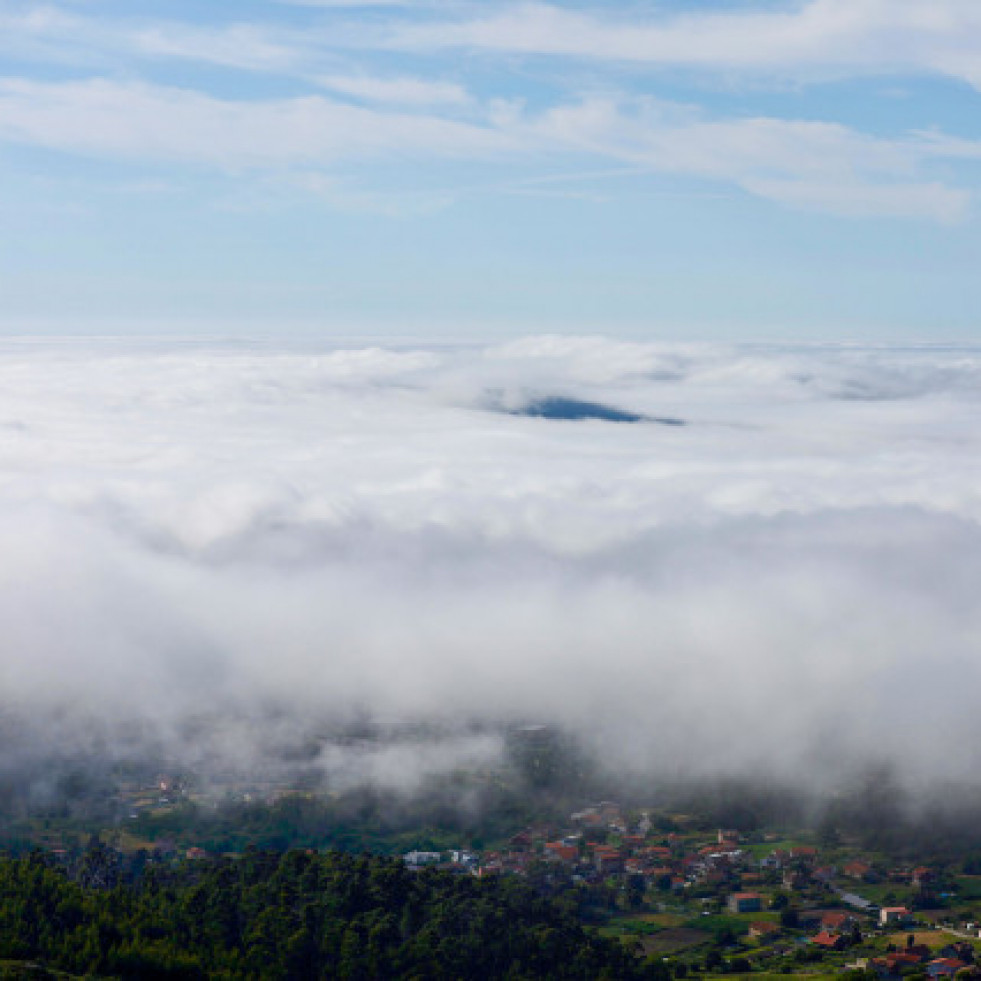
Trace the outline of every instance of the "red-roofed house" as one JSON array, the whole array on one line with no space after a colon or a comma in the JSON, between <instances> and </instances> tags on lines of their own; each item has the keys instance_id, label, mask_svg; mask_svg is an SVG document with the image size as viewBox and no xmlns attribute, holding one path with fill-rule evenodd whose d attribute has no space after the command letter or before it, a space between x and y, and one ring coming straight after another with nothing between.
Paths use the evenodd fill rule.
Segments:
<instances>
[{"instance_id":1,"label":"red-roofed house","mask_svg":"<svg viewBox=\"0 0 981 981\"><path fill-rule=\"evenodd\" d=\"M573 863L578 859L579 855L578 848L573 845L567 845L561 842L547 842L544 847L545 858L554 861L560 861L566 863Z\"/></svg>"},{"instance_id":2,"label":"red-roofed house","mask_svg":"<svg viewBox=\"0 0 981 981\"><path fill-rule=\"evenodd\" d=\"M880 978L899 978L903 970L916 967L921 961L917 956L901 953L891 953L882 958L874 958L869 960L868 965Z\"/></svg>"},{"instance_id":3,"label":"red-roofed house","mask_svg":"<svg viewBox=\"0 0 981 981\"><path fill-rule=\"evenodd\" d=\"M834 932L844 932L851 929L855 922L854 918L850 913L834 911L823 914L821 918L821 925L824 930Z\"/></svg>"},{"instance_id":4,"label":"red-roofed house","mask_svg":"<svg viewBox=\"0 0 981 981\"><path fill-rule=\"evenodd\" d=\"M872 871L872 866L866 862L857 860L848 863L843 866L843 874L851 878L858 880L864 880Z\"/></svg>"},{"instance_id":5,"label":"red-roofed house","mask_svg":"<svg viewBox=\"0 0 981 981\"><path fill-rule=\"evenodd\" d=\"M927 973L931 978L946 977L952 977L959 971L970 966L962 960L951 958L938 958L927 963L926 968Z\"/></svg>"},{"instance_id":6,"label":"red-roofed house","mask_svg":"<svg viewBox=\"0 0 981 981\"><path fill-rule=\"evenodd\" d=\"M911 884L915 887L921 888L928 885L932 885L935 879L935 874L929 867L919 867L914 869L911 878Z\"/></svg>"},{"instance_id":7,"label":"red-roofed house","mask_svg":"<svg viewBox=\"0 0 981 981\"><path fill-rule=\"evenodd\" d=\"M623 867L623 859L619 849L612 846L599 845L594 850L594 863L598 872L610 872L621 871Z\"/></svg>"},{"instance_id":8,"label":"red-roofed house","mask_svg":"<svg viewBox=\"0 0 981 981\"><path fill-rule=\"evenodd\" d=\"M732 894L728 897L727 904L730 911L736 913L745 913L760 912L763 907L763 902L762 898L759 894L746 892Z\"/></svg>"}]
</instances>

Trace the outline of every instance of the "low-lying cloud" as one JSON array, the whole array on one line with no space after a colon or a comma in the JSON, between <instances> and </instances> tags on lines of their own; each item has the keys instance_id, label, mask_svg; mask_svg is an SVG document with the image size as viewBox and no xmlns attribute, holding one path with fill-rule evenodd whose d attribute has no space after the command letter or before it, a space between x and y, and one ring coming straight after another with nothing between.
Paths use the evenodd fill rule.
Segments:
<instances>
[{"instance_id":1,"label":"low-lying cloud","mask_svg":"<svg viewBox=\"0 0 981 981\"><path fill-rule=\"evenodd\" d=\"M981 354L971 349L727 348L546 337L487 347L250 350L230 346L6 342L0 351L0 623L0 689L6 711L33 715L52 742L67 741L77 719L98 718L103 746L136 724L168 751L242 765L268 745L355 718L438 723L457 734L409 752L395 745L351 755L324 748L314 764L343 782L359 771L404 789L420 774L487 762L500 743L481 724L552 722L578 734L602 759L631 773L759 773L825 780L869 758L899 760L906 775L961 778L977 768L981 625L981 468L976 421L981 385ZM513 405L550 393L651 418L685 419L686 426L625 425L486 411L489 391ZM212 719L209 738L187 735L194 719Z\"/></svg>"}]
</instances>

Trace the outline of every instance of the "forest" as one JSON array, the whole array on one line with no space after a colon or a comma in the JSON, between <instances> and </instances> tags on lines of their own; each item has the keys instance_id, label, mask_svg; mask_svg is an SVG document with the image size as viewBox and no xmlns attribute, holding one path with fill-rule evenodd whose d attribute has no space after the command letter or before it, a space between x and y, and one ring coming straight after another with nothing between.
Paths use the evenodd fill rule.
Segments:
<instances>
[{"instance_id":1,"label":"forest","mask_svg":"<svg viewBox=\"0 0 981 981\"><path fill-rule=\"evenodd\" d=\"M669 975L659 960L642 961L618 942L601 938L581 925L572 897L545 897L516 877L482 879L430 870L411 872L398 860L362 854L248 851L243 856L144 868L134 881L124 882L99 864L111 861L111 851L92 847L80 874L70 878L43 852L0 860L0 964L0 976L44 976L50 971L111 978L448 978L662 979Z\"/></svg>"}]
</instances>

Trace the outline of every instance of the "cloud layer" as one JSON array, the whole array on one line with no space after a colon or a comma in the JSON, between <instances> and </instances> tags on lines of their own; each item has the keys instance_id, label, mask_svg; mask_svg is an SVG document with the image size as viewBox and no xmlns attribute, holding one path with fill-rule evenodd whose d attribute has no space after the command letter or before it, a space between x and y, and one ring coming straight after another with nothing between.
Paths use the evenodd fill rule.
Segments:
<instances>
[{"instance_id":1,"label":"cloud layer","mask_svg":"<svg viewBox=\"0 0 981 981\"><path fill-rule=\"evenodd\" d=\"M540 337L488 348L297 349L7 342L0 358L0 527L2 531L0 688L8 707L140 722L173 740L191 718L224 713L231 719L285 711L299 726L360 717L437 722L554 722L576 730L614 764L631 769L830 775L871 755L901 759L908 773L961 776L975 769L981 616L975 597L981 562L981 458L975 420L981 387L981 355L972 350L715 348ZM647 416L684 418L685 427L529 418L493 409L550 395L610 404ZM463 740L463 759L485 759L490 743ZM912 725L916 706L932 706L929 727ZM432 751L435 768L461 758Z\"/></svg>"}]
</instances>

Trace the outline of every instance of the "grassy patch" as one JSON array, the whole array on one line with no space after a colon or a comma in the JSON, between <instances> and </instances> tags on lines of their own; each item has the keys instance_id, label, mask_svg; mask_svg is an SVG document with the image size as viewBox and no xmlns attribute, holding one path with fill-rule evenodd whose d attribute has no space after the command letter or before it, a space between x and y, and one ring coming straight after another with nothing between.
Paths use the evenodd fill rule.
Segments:
<instances>
[{"instance_id":1,"label":"grassy patch","mask_svg":"<svg viewBox=\"0 0 981 981\"><path fill-rule=\"evenodd\" d=\"M875 884L859 883L851 883L846 886L846 891L853 893L880 906L887 905L899 906L904 905L909 906L913 892L910 888L897 883L884 882ZM891 894L892 899L886 903L885 897Z\"/></svg>"},{"instance_id":2,"label":"grassy patch","mask_svg":"<svg viewBox=\"0 0 981 981\"><path fill-rule=\"evenodd\" d=\"M666 928L683 926L689 918L680 914L670 913L649 914L650 921L657 923L660 926Z\"/></svg>"},{"instance_id":3,"label":"grassy patch","mask_svg":"<svg viewBox=\"0 0 981 981\"><path fill-rule=\"evenodd\" d=\"M128 854L137 852L141 849L152 851L155 846L154 841L135 835L123 829L116 833L113 845L121 851Z\"/></svg>"},{"instance_id":4,"label":"grassy patch","mask_svg":"<svg viewBox=\"0 0 981 981\"><path fill-rule=\"evenodd\" d=\"M608 936L619 936L623 935L636 936L654 934L664 928L657 922L656 914L642 915L617 916L600 929L601 934Z\"/></svg>"},{"instance_id":5,"label":"grassy patch","mask_svg":"<svg viewBox=\"0 0 981 981\"><path fill-rule=\"evenodd\" d=\"M968 902L981 899L981 876L959 876L955 878L955 884L958 902Z\"/></svg>"},{"instance_id":6,"label":"grassy patch","mask_svg":"<svg viewBox=\"0 0 981 981\"><path fill-rule=\"evenodd\" d=\"M787 981L787 977L799 977L804 976L817 981L824 981L824 979L835 979L839 975L826 973L808 973L798 967L792 975L774 973L730 974L724 975L728 979L743 979L743 981Z\"/></svg>"},{"instance_id":7,"label":"grassy patch","mask_svg":"<svg viewBox=\"0 0 981 981\"><path fill-rule=\"evenodd\" d=\"M648 956L653 955L663 956L670 955L694 948L710 942L712 938L711 934L699 930L682 927L663 929L656 933L642 938L643 953Z\"/></svg>"},{"instance_id":8,"label":"grassy patch","mask_svg":"<svg viewBox=\"0 0 981 981\"><path fill-rule=\"evenodd\" d=\"M746 933L751 922L760 917L760 914L729 915L721 914L714 914L706 916L701 916L688 920L684 925L689 928L706 931L716 934L728 929L735 935L739 936Z\"/></svg>"},{"instance_id":9,"label":"grassy patch","mask_svg":"<svg viewBox=\"0 0 981 981\"><path fill-rule=\"evenodd\" d=\"M887 942L896 945L898 950L906 947L908 935L913 934L915 944L922 944L932 948L939 948L953 941L950 937L940 931L934 930L926 931L916 930L893 933L887 936Z\"/></svg>"}]
</instances>

